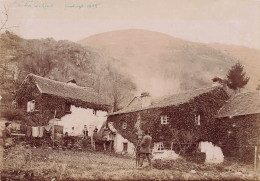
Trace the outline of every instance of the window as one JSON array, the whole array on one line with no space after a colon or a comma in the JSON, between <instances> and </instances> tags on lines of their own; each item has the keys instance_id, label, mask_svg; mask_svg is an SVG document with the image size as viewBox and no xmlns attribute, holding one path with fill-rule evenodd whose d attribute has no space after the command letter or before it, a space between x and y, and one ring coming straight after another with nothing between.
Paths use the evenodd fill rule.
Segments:
<instances>
[{"instance_id":1,"label":"window","mask_svg":"<svg viewBox=\"0 0 260 181\"><path fill-rule=\"evenodd\" d=\"M160 152L164 152L165 149L163 143L161 142L157 142L159 143L154 143L154 147L153 152L160 153Z\"/></svg>"},{"instance_id":2,"label":"window","mask_svg":"<svg viewBox=\"0 0 260 181\"><path fill-rule=\"evenodd\" d=\"M67 103L65 105L65 112L67 113L71 113L71 104Z\"/></svg>"},{"instance_id":3,"label":"window","mask_svg":"<svg viewBox=\"0 0 260 181\"><path fill-rule=\"evenodd\" d=\"M158 144L158 146L157 151L161 151L164 150L164 147L162 142Z\"/></svg>"},{"instance_id":4,"label":"window","mask_svg":"<svg viewBox=\"0 0 260 181\"><path fill-rule=\"evenodd\" d=\"M169 122L168 121L169 117L166 115L162 115L161 118L161 124L168 124Z\"/></svg>"},{"instance_id":5,"label":"window","mask_svg":"<svg viewBox=\"0 0 260 181\"><path fill-rule=\"evenodd\" d=\"M127 152L128 148L128 143L126 142L127 143L123 143L123 151L126 152Z\"/></svg>"},{"instance_id":6,"label":"window","mask_svg":"<svg viewBox=\"0 0 260 181\"><path fill-rule=\"evenodd\" d=\"M127 123L125 122L123 122L122 128L125 129L127 128Z\"/></svg>"},{"instance_id":7,"label":"window","mask_svg":"<svg viewBox=\"0 0 260 181\"><path fill-rule=\"evenodd\" d=\"M195 115L195 123L196 125L200 125L200 115Z\"/></svg>"},{"instance_id":8,"label":"window","mask_svg":"<svg viewBox=\"0 0 260 181\"><path fill-rule=\"evenodd\" d=\"M113 127L113 122L108 122L108 127L110 127L108 128Z\"/></svg>"},{"instance_id":9,"label":"window","mask_svg":"<svg viewBox=\"0 0 260 181\"><path fill-rule=\"evenodd\" d=\"M30 100L32 101L28 101L27 104L27 112L31 112L35 110L35 100Z\"/></svg>"},{"instance_id":10,"label":"window","mask_svg":"<svg viewBox=\"0 0 260 181\"><path fill-rule=\"evenodd\" d=\"M96 115L97 111L98 110L94 110L93 108L93 114Z\"/></svg>"}]
</instances>

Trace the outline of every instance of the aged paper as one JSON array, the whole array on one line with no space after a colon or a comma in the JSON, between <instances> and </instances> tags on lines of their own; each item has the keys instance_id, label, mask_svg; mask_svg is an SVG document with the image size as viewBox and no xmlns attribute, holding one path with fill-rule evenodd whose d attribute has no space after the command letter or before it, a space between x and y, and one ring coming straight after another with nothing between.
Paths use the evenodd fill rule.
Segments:
<instances>
[{"instance_id":1,"label":"aged paper","mask_svg":"<svg viewBox=\"0 0 260 181\"><path fill-rule=\"evenodd\" d=\"M0 162L2 179L39 180L183 180L192 179L201 180L259 179L259 131L243 128L238 131L241 119L259 122L259 103L257 90L260 91L260 0L72 0L0 0L0 31L1 35L0 66L0 84L1 135ZM209 89L212 91L212 80L225 84L228 72L237 63L242 66L248 80L245 85L236 89L234 93L228 92L231 97L245 92L248 96L228 99L218 92L210 98L205 98L204 106L198 97ZM226 140L235 138L228 152L222 139L217 141L198 139L193 131L199 127L208 126L211 120L233 120L225 129ZM22 122L26 120L27 129L39 131L37 138L25 137L27 133L11 133L17 142L6 145L6 122ZM146 160L144 168L140 168L137 162L141 158L137 151L139 140L148 129L152 139L153 154L143 155L147 159L152 156L152 170ZM50 144L41 140L49 120L57 121L61 135L54 135L54 125ZM31 79L36 80L37 94L25 86ZM200 164L201 154L197 154L199 149L205 153L205 159L211 160L210 164ZM244 137L243 129L246 136L253 132L247 144L235 136ZM179 123L183 120L187 120L188 128L183 130ZM191 104L190 108L178 106L188 104L193 99L199 101ZM21 119L19 110L23 110L28 117ZM189 132L190 119L196 128ZM53 96L48 98L49 104L45 104L44 95ZM62 141L55 142L56 137L60 136ZM193 156L187 157L190 149ZM10 129L16 130L16 123ZM217 101L213 106L209 101ZM185 137L184 141L176 137ZM219 112L224 115L218 117Z\"/></svg>"}]
</instances>

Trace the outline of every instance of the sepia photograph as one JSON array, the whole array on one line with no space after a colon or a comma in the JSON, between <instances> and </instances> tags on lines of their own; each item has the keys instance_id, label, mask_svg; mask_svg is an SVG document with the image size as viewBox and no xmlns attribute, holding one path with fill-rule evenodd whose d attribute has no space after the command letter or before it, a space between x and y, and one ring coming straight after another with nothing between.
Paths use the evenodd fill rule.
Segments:
<instances>
[{"instance_id":1,"label":"sepia photograph","mask_svg":"<svg viewBox=\"0 0 260 181\"><path fill-rule=\"evenodd\" d=\"M101 181L188 180L260 180L260 0L0 0L0 181Z\"/></svg>"}]
</instances>

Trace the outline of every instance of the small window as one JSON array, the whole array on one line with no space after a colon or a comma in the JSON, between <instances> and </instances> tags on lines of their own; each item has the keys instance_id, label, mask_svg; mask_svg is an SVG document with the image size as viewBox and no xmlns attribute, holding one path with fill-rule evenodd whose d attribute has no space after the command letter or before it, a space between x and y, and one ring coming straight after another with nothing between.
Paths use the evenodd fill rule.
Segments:
<instances>
[{"instance_id":1,"label":"small window","mask_svg":"<svg viewBox=\"0 0 260 181\"><path fill-rule=\"evenodd\" d=\"M67 103L65 105L65 112L67 113L71 113L71 104Z\"/></svg>"},{"instance_id":2,"label":"small window","mask_svg":"<svg viewBox=\"0 0 260 181\"><path fill-rule=\"evenodd\" d=\"M154 147L153 151L158 153L163 152L164 152L165 149L163 143L161 142L157 142L159 143L154 143Z\"/></svg>"},{"instance_id":3,"label":"small window","mask_svg":"<svg viewBox=\"0 0 260 181\"><path fill-rule=\"evenodd\" d=\"M123 122L122 128L125 129L127 128L127 123L125 122Z\"/></svg>"},{"instance_id":4,"label":"small window","mask_svg":"<svg viewBox=\"0 0 260 181\"><path fill-rule=\"evenodd\" d=\"M123 143L123 151L126 152L127 152L128 148L128 143Z\"/></svg>"},{"instance_id":5,"label":"small window","mask_svg":"<svg viewBox=\"0 0 260 181\"><path fill-rule=\"evenodd\" d=\"M30 100L32 101L28 101L27 104L27 112L31 112L35 110L35 100Z\"/></svg>"},{"instance_id":6,"label":"small window","mask_svg":"<svg viewBox=\"0 0 260 181\"><path fill-rule=\"evenodd\" d=\"M166 115L162 115L161 118L161 124L168 124L169 123L168 119L170 118Z\"/></svg>"},{"instance_id":7,"label":"small window","mask_svg":"<svg viewBox=\"0 0 260 181\"><path fill-rule=\"evenodd\" d=\"M108 122L108 127L110 127L108 128L113 127L113 122Z\"/></svg>"},{"instance_id":8,"label":"small window","mask_svg":"<svg viewBox=\"0 0 260 181\"><path fill-rule=\"evenodd\" d=\"M164 148L163 144L160 144L158 147L158 151L160 151L164 150Z\"/></svg>"},{"instance_id":9,"label":"small window","mask_svg":"<svg viewBox=\"0 0 260 181\"><path fill-rule=\"evenodd\" d=\"M195 115L195 123L196 125L200 125L200 115Z\"/></svg>"}]
</instances>

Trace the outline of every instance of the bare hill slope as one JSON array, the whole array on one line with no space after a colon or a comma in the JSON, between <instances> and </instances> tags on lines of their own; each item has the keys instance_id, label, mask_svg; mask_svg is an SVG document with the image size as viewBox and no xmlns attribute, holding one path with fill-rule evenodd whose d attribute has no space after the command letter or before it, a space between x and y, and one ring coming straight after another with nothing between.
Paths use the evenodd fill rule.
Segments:
<instances>
[{"instance_id":1,"label":"bare hill slope","mask_svg":"<svg viewBox=\"0 0 260 181\"><path fill-rule=\"evenodd\" d=\"M82 45L95 48L103 52L106 56L113 57L112 65L114 66L124 74L130 77L136 84L139 91L149 91L155 96L160 96L168 93L175 92L207 86L211 85L211 79L215 76L219 76L224 78L229 68L238 60L245 65L247 72L251 79L246 89L252 90L256 88L257 81L260 76L260 71L256 70L255 66L260 62L259 57L260 50L256 50L247 48L217 44L205 44L186 41L161 33L143 30L134 30L124 30L108 32L91 36L77 42ZM247 68L251 66L255 68Z\"/></svg>"}]
</instances>

